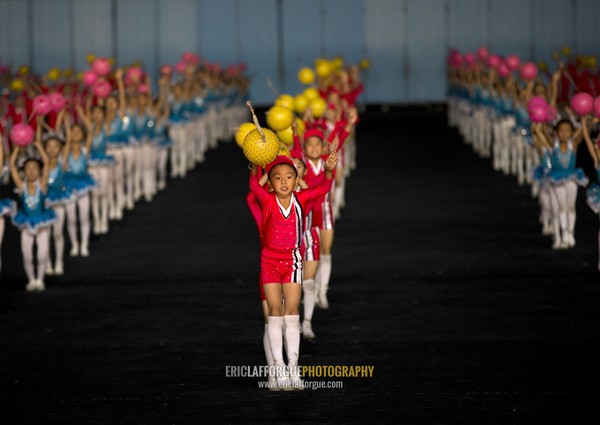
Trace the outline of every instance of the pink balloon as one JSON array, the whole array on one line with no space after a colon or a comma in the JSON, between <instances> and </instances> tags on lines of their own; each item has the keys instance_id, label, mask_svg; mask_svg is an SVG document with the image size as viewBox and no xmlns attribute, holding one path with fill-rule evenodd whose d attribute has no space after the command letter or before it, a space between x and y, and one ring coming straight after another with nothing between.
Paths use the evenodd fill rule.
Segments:
<instances>
[{"instance_id":1,"label":"pink balloon","mask_svg":"<svg viewBox=\"0 0 600 425\"><path fill-rule=\"evenodd\" d=\"M510 70L508 66L503 62L501 62L498 66L497 70L498 70L499 75L504 78L508 77L510 74Z\"/></svg>"},{"instance_id":2,"label":"pink balloon","mask_svg":"<svg viewBox=\"0 0 600 425\"><path fill-rule=\"evenodd\" d=\"M50 102L52 106L53 111L58 112L62 110L65 106L67 102L66 98L65 98L61 92L54 92L49 95Z\"/></svg>"},{"instance_id":3,"label":"pink balloon","mask_svg":"<svg viewBox=\"0 0 600 425\"><path fill-rule=\"evenodd\" d=\"M521 75L524 79L529 80L530 80L534 79L537 75L538 71L537 70L537 66L532 62L525 62L521 67Z\"/></svg>"},{"instance_id":4,"label":"pink balloon","mask_svg":"<svg viewBox=\"0 0 600 425\"><path fill-rule=\"evenodd\" d=\"M534 122L547 122L548 118L548 110L547 105L536 104L529 108L529 113L530 119Z\"/></svg>"},{"instance_id":5,"label":"pink balloon","mask_svg":"<svg viewBox=\"0 0 600 425\"><path fill-rule=\"evenodd\" d=\"M194 55L192 52L188 51L187 51L182 54L181 60L185 62L191 62Z\"/></svg>"},{"instance_id":6,"label":"pink balloon","mask_svg":"<svg viewBox=\"0 0 600 425\"><path fill-rule=\"evenodd\" d=\"M102 76L106 75L110 72L111 68L111 65L109 60L105 58L96 58L92 63L92 69L98 76Z\"/></svg>"},{"instance_id":7,"label":"pink balloon","mask_svg":"<svg viewBox=\"0 0 600 425\"><path fill-rule=\"evenodd\" d=\"M594 99L593 108L593 112L596 117L600 118L600 96L598 96Z\"/></svg>"},{"instance_id":8,"label":"pink balloon","mask_svg":"<svg viewBox=\"0 0 600 425\"><path fill-rule=\"evenodd\" d=\"M477 49L477 55L479 59L485 60L489 55L489 50L487 47L483 46Z\"/></svg>"},{"instance_id":9,"label":"pink balloon","mask_svg":"<svg viewBox=\"0 0 600 425\"><path fill-rule=\"evenodd\" d=\"M547 101L544 97L540 96L533 96L529 101L527 107L528 105L528 109L532 109L530 108L540 105L545 107L549 106Z\"/></svg>"},{"instance_id":10,"label":"pink balloon","mask_svg":"<svg viewBox=\"0 0 600 425\"><path fill-rule=\"evenodd\" d=\"M150 93L149 92L149 88L147 84L143 83L138 85L138 92L144 94Z\"/></svg>"},{"instance_id":11,"label":"pink balloon","mask_svg":"<svg viewBox=\"0 0 600 425\"><path fill-rule=\"evenodd\" d=\"M43 94L35 97L33 101L33 110L37 113L41 115L45 115L52 111L53 107L49 97Z\"/></svg>"},{"instance_id":12,"label":"pink balloon","mask_svg":"<svg viewBox=\"0 0 600 425\"><path fill-rule=\"evenodd\" d=\"M497 55L493 54L487 57L487 63L489 67L493 68L497 68L501 62L501 58Z\"/></svg>"},{"instance_id":13,"label":"pink balloon","mask_svg":"<svg viewBox=\"0 0 600 425\"><path fill-rule=\"evenodd\" d=\"M133 67L129 68L126 74L125 80L127 84L129 84L140 81L143 75L143 70L139 67Z\"/></svg>"},{"instance_id":14,"label":"pink balloon","mask_svg":"<svg viewBox=\"0 0 600 425\"><path fill-rule=\"evenodd\" d=\"M185 72L187 67L187 63L184 61L179 61L176 65L176 71L180 74L186 73Z\"/></svg>"},{"instance_id":15,"label":"pink balloon","mask_svg":"<svg viewBox=\"0 0 600 425\"><path fill-rule=\"evenodd\" d=\"M93 90L95 95L100 98L105 98L110 94L111 90L111 86L108 82L104 80L99 80L94 86Z\"/></svg>"},{"instance_id":16,"label":"pink balloon","mask_svg":"<svg viewBox=\"0 0 600 425\"><path fill-rule=\"evenodd\" d=\"M188 61L186 61L190 64L197 65L200 63L200 56L196 54L192 54L192 55Z\"/></svg>"},{"instance_id":17,"label":"pink balloon","mask_svg":"<svg viewBox=\"0 0 600 425\"><path fill-rule=\"evenodd\" d=\"M170 74L172 73L172 69L173 70L171 65L165 64L166 65L162 65L160 69L161 74L165 75Z\"/></svg>"},{"instance_id":18,"label":"pink balloon","mask_svg":"<svg viewBox=\"0 0 600 425\"><path fill-rule=\"evenodd\" d=\"M593 97L589 94L584 92L581 92L574 95L571 99L570 103L571 107L577 114L582 115L586 115L592 112L594 105L594 101Z\"/></svg>"},{"instance_id":19,"label":"pink balloon","mask_svg":"<svg viewBox=\"0 0 600 425\"><path fill-rule=\"evenodd\" d=\"M92 86L96 83L98 78L97 74L93 71L92 70L88 70L84 72L82 79L83 83L87 86Z\"/></svg>"},{"instance_id":20,"label":"pink balloon","mask_svg":"<svg viewBox=\"0 0 600 425\"><path fill-rule=\"evenodd\" d=\"M470 53L466 53L464 57L466 63L469 64L474 63L476 60L475 56L473 53L469 52Z\"/></svg>"},{"instance_id":21,"label":"pink balloon","mask_svg":"<svg viewBox=\"0 0 600 425\"><path fill-rule=\"evenodd\" d=\"M11 128L10 133L10 138L12 142L16 145L21 147L26 146L32 142L34 137L34 132L33 128L29 125L22 123L18 123Z\"/></svg>"},{"instance_id":22,"label":"pink balloon","mask_svg":"<svg viewBox=\"0 0 600 425\"><path fill-rule=\"evenodd\" d=\"M518 69L520 65L520 60L518 56L513 54L514 55L510 55L505 58L505 62L508 67L511 71L514 71Z\"/></svg>"}]
</instances>

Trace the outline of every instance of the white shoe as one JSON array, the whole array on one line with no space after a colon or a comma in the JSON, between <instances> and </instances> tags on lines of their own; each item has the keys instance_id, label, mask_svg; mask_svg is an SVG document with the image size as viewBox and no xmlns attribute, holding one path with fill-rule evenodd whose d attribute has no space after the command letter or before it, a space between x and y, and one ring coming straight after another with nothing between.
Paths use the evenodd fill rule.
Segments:
<instances>
[{"instance_id":1,"label":"white shoe","mask_svg":"<svg viewBox=\"0 0 600 425\"><path fill-rule=\"evenodd\" d=\"M304 385L303 381L300 376L300 371L299 367L296 362L290 362L288 366L289 375L289 379L291 383L292 388L297 391L304 390Z\"/></svg>"},{"instance_id":2,"label":"white shoe","mask_svg":"<svg viewBox=\"0 0 600 425\"><path fill-rule=\"evenodd\" d=\"M284 364L279 365L275 364L275 376L277 387L281 390L286 391L290 391L294 390L294 388L291 381L286 367Z\"/></svg>"},{"instance_id":3,"label":"white shoe","mask_svg":"<svg viewBox=\"0 0 600 425\"><path fill-rule=\"evenodd\" d=\"M64 270L63 263L57 261L55 266L55 270L54 271L55 275L59 276L64 274Z\"/></svg>"},{"instance_id":4,"label":"white shoe","mask_svg":"<svg viewBox=\"0 0 600 425\"><path fill-rule=\"evenodd\" d=\"M72 246L70 253L70 256L75 257L79 255L79 247L78 243L74 243Z\"/></svg>"},{"instance_id":5,"label":"white shoe","mask_svg":"<svg viewBox=\"0 0 600 425\"><path fill-rule=\"evenodd\" d=\"M39 292L41 292L45 290L45 284L44 282L40 280L36 280L35 283L35 290Z\"/></svg>"},{"instance_id":6,"label":"white shoe","mask_svg":"<svg viewBox=\"0 0 600 425\"><path fill-rule=\"evenodd\" d=\"M34 280L32 280L28 282L28 283L25 287L26 291L31 292L35 291L36 290L37 282Z\"/></svg>"},{"instance_id":7,"label":"white shoe","mask_svg":"<svg viewBox=\"0 0 600 425\"><path fill-rule=\"evenodd\" d=\"M160 180L157 184L158 191L159 190L161 190L165 189L166 185L166 183L161 181Z\"/></svg>"},{"instance_id":8,"label":"white shoe","mask_svg":"<svg viewBox=\"0 0 600 425\"><path fill-rule=\"evenodd\" d=\"M268 374L267 381L267 387L269 391L281 391L281 388L278 387L276 378L275 374L273 374L269 372Z\"/></svg>"},{"instance_id":9,"label":"white shoe","mask_svg":"<svg viewBox=\"0 0 600 425\"><path fill-rule=\"evenodd\" d=\"M107 234L108 232L109 227L108 222L103 222L105 223L101 223L100 232L102 234Z\"/></svg>"},{"instance_id":10,"label":"white shoe","mask_svg":"<svg viewBox=\"0 0 600 425\"><path fill-rule=\"evenodd\" d=\"M100 234L101 232L101 226L100 221L96 220L97 221L94 221L93 229L93 233L96 235Z\"/></svg>"},{"instance_id":11,"label":"white shoe","mask_svg":"<svg viewBox=\"0 0 600 425\"><path fill-rule=\"evenodd\" d=\"M314 340L316 336L315 335L312 329L310 320L304 319L302 323L302 329L301 331L304 338L310 341Z\"/></svg>"},{"instance_id":12,"label":"white shoe","mask_svg":"<svg viewBox=\"0 0 600 425\"><path fill-rule=\"evenodd\" d=\"M123 213L122 208L117 208L115 215L115 219L118 221L122 220L123 217Z\"/></svg>"},{"instance_id":13,"label":"white shoe","mask_svg":"<svg viewBox=\"0 0 600 425\"><path fill-rule=\"evenodd\" d=\"M328 287L321 284L318 291L316 291L316 305L322 309L328 309L329 306L327 296Z\"/></svg>"},{"instance_id":14,"label":"white shoe","mask_svg":"<svg viewBox=\"0 0 600 425\"><path fill-rule=\"evenodd\" d=\"M133 210L134 206L134 202L132 198L128 198L126 202L126 208L129 210Z\"/></svg>"},{"instance_id":15,"label":"white shoe","mask_svg":"<svg viewBox=\"0 0 600 425\"><path fill-rule=\"evenodd\" d=\"M47 264L47 265L46 269L45 274L50 276L54 275L55 272L53 268L52 269L52 264L50 260L49 260Z\"/></svg>"},{"instance_id":16,"label":"white shoe","mask_svg":"<svg viewBox=\"0 0 600 425\"><path fill-rule=\"evenodd\" d=\"M81 249L81 256L83 257L87 257L89 256L89 252L87 244L82 244Z\"/></svg>"}]
</instances>

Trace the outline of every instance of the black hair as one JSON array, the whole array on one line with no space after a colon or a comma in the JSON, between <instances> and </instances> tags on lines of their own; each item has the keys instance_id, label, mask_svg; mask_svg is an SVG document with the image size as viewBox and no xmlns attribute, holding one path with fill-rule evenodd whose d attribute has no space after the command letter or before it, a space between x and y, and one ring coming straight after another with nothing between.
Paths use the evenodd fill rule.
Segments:
<instances>
[{"instance_id":1,"label":"black hair","mask_svg":"<svg viewBox=\"0 0 600 425\"><path fill-rule=\"evenodd\" d=\"M573 123L570 119L562 118L564 119L561 119L556 123L554 127L555 131L558 131L559 126L562 124L566 123L570 125L572 131L575 131L575 127Z\"/></svg>"},{"instance_id":2,"label":"black hair","mask_svg":"<svg viewBox=\"0 0 600 425\"><path fill-rule=\"evenodd\" d=\"M28 162L36 162L41 170L43 162L39 158L33 157L27 157L22 164L21 168L24 170Z\"/></svg>"},{"instance_id":3,"label":"black hair","mask_svg":"<svg viewBox=\"0 0 600 425\"><path fill-rule=\"evenodd\" d=\"M48 134L44 136L44 140L43 141L45 146L47 146L48 142L52 140L56 140L57 141L62 145L63 145L65 141L63 137L57 134Z\"/></svg>"}]
</instances>

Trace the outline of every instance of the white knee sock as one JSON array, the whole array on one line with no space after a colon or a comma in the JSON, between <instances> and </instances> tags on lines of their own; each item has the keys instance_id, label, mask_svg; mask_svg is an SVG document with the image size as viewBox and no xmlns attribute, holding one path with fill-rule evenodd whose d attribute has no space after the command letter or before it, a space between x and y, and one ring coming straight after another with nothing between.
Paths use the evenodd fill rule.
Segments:
<instances>
[{"instance_id":1,"label":"white knee sock","mask_svg":"<svg viewBox=\"0 0 600 425\"><path fill-rule=\"evenodd\" d=\"M320 288L321 292L325 291L329 284L331 274L332 264L332 260L331 255L325 255L321 254L319 264L320 273L319 271L320 284Z\"/></svg>"},{"instance_id":2,"label":"white knee sock","mask_svg":"<svg viewBox=\"0 0 600 425\"><path fill-rule=\"evenodd\" d=\"M300 337L300 326L299 315L284 315L285 327L285 334L287 346L286 347L287 356L288 360L288 364L297 364L299 355Z\"/></svg>"},{"instance_id":3,"label":"white knee sock","mask_svg":"<svg viewBox=\"0 0 600 425\"><path fill-rule=\"evenodd\" d=\"M572 235L574 235L575 226L576 218L576 206L577 192L578 188L575 182L569 182L566 186L566 198L567 228L568 232Z\"/></svg>"},{"instance_id":4,"label":"white knee sock","mask_svg":"<svg viewBox=\"0 0 600 425\"><path fill-rule=\"evenodd\" d=\"M57 222L53 225L52 230L54 242L55 251L56 259L55 257L56 263L62 263L64 255L64 234L63 236L65 217L65 206L57 206L54 208L57 218Z\"/></svg>"},{"instance_id":5,"label":"white knee sock","mask_svg":"<svg viewBox=\"0 0 600 425\"><path fill-rule=\"evenodd\" d=\"M284 320L282 316L268 316L268 335L274 364L280 365L284 365L283 356L283 331L282 333L283 320Z\"/></svg>"},{"instance_id":6,"label":"white knee sock","mask_svg":"<svg viewBox=\"0 0 600 425\"><path fill-rule=\"evenodd\" d=\"M88 244L90 232L90 217L89 213L90 207L90 195L85 195L77 200L79 212L79 219L81 235L81 242L86 245Z\"/></svg>"},{"instance_id":7,"label":"white knee sock","mask_svg":"<svg viewBox=\"0 0 600 425\"><path fill-rule=\"evenodd\" d=\"M304 308L304 319L311 320L314 311L315 303L315 279L305 279L302 285L304 298L303 302Z\"/></svg>"},{"instance_id":8,"label":"white knee sock","mask_svg":"<svg viewBox=\"0 0 600 425\"><path fill-rule=\"evenodd\" d=\"M37 253L37 280L43 282L45 277L46 265L48 261L49 241L49 229L45 229L40 231L36 237Z\"/></svg>"},{"instance_id":9,"label":"white knee sock","mask_svg":"<svg viewBox=\"0 0 600 425\"><path fill-rule=\"evenodd\" d=\"M263 341L263 345L265 353L266 360L268 366L273 366L274 364L273 356L270 343L268 331L268 324L265 324L264 328Z\"/></svg>"},{"instance_id":10,"label":"white knee sock","mask_svg":"<svg viewBox=\"0 0 600 425\"><path fill-rule=\"evenodd\" d=\"M23 263L26 274L29 282L34 281L35 279L35 274L33 260L33 250L34 242L35 238L25 230L21 230L21 248L23 259ZM45 269L45 263L43 268Z\"/></svg>"}]
</instances>

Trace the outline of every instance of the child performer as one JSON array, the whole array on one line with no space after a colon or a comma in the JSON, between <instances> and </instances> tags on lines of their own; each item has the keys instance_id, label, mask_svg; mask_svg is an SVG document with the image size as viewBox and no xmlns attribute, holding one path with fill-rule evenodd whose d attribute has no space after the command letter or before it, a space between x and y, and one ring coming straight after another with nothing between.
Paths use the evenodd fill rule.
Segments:
<instances>
[{"instance_id":1,"label":"child performer","mask_svg":"<svg viewBox=\"0 0 600 425\"><path fill-rule=\"evenodd\" d=\"M592 142L587 122L587 117L583 117L581 121L583 134L586 145L593 160L598 177L599 180L589 185L586 192L588 205L600 218L600 145L600 139L597 139L595 143ZM599 259L597 267L600 272L600 230L598 236L599 242L599 246L598 253ZM598 118L594 118L592 123L594 124L598 122Z\"/></svg>"},{"instance_id":2,"label":"child performer","mask_svg":"<svg viewBox=\"0 0 600 425\"><path fill-rule=\"evenodd\" d=\"M57 220L50 230L51 236L54 240L55 254L56 258L54 268L49 254L46 275L56 274L61 276L64 272L64 228L66 212L66 206L75 200L75 194L66 186L64 176L66 165L66 150L63 149L63 141L57 136L53 135L46 139L45 145L45 149L48 159L47 168L49 169L48 176L48 189L46 199L46 206L52 208L56 214Z\"/></svg>"},{"instance_id":3,"label":"child performer","mask_svg":"<svg viewBox=\"0 0 600 425\"><path fill-rule=\"evenodd\" d=\"M302 389L303 385L298 372L298 358L300 339L299 304L302 294L302 259L300 253L300 247L303 235L303 223L308 202L326 194L331 189L333 173L337 165L337 153L333 152L325 164L325 179L321 185L294 194L297 183L297 171L292 160L285 156L279 156L264 168L274 191L270 193L260 185L257 178L257 167L254 163L251 167L250 189L257 198L262 210L261 278L269 311L268 324L268 332L274 363L277 368L276 384L283 389ZM284 322L287 347L289 375L284 372L283 349L283 330ZM282 296L284 301L283 310L281 305Z\"/></svg>"},{"instance_id":4,"label":"child performer","mask_svg":"<svg viewBox=\"0 0 600 425\"><path fill-rule=\"evenodd\" d=\"M21 246L24 268L29 282L25 287L27 291L43 291L45 287L44 278L48 259L49 243L49 228L56 220L56 213L51 209L46 209L44 204L47 191L48 174L47 157L39 139L41 133L38 126L38 137L34 145L42 159L41 162L33 157L27 158L23 166L24 180L21 176L16 164L17 157L21 148L17 147L12 153L10 160L10 167L11 175L19 196L19 210L12 218L12 222L21 232ZM37 247L37 274L35 270L33 255L35 243Z\"/></svg>"},{"instance_id":5,"label":"child performer","mask_svg":"<svg viewBox=\"0 0 600 425\"><path fill-rule=\"evenodd\" d=\"M87 156L92 142L90 133L85 134L83 127L77 123L71 126L69 118L65 117L66 144L65 149L66 164L65 185L76 195L76 201L67 205L66 209L67 217L67 228L71 243L70 255L87 257L89 253L90 215L90 198L89 193L96 183L87 171ZM78 115L82 116L83 112L81 107L77 105ZM78 232L81 239L81 245L79 241ZM79 232L78 229L78 218L79 220Z\"/></svg>"},{"instance_id":6,"label":"child performer","mask_svg":"<svg viewBox=\"0 0 600 425\"><path fill-rule=\"evenodd\" d=\"M585 186L588 180L582 169L576 167L576 152L584 134L581 128L575 130L573 123L567 119L562 119L554 126L554 144L549 144L547 136L544 132L537 132L540 138L551 151L551 169L548 176L552 191L552 197L554 240L552 249L562 249L574 247L575 243L574 233L576 214L575 210L578 185Z\"/></svg>"},{"instance_id":7,"label":"child performer","mask_svg":"<svg viewBox=\"0 0 600 425\"><path fill-rule=\"evenodd\" d=\"M5 223L5 216L14 214L16 209L16 204L13 200L9 199L4 199L0 198L0 246L1 248L4 233ZM0 168L1 170L4 164L4 157L3 140L2 133L0 133ZM1 254L0 257L0 271L2 266L1 259Z\"/></svg>"}]
</instances>

